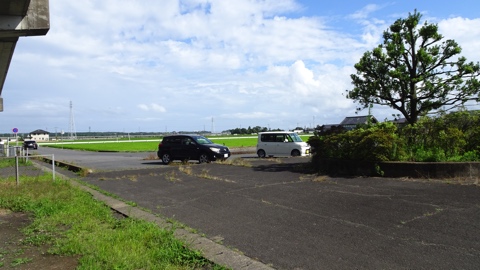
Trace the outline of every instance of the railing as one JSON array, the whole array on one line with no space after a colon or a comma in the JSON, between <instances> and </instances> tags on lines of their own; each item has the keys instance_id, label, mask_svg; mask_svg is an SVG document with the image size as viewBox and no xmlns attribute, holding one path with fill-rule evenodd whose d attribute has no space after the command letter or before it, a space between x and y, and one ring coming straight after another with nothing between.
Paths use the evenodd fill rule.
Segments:
<instances>
[{"instance_id":1,"label":"railing","mask_svg":"<svg viewBox=\"0 0 480 270\"><path fill-rule=\"evenodd\" d=\"M24 177L37 177L46 173L49 169L41 165L36 165L35 160L39 160L44 158L48 158L52 160L52 165L51 170L52 176L52 180L55 181L55 168L54 155L15 155L18 152L12 151L14 153L13 157L12 155L0 157L0 181L6 181L14 179L17 186L20 185L20 180ZM6 152L9 153L10 149Z\"/></svg>"}]
</instances>

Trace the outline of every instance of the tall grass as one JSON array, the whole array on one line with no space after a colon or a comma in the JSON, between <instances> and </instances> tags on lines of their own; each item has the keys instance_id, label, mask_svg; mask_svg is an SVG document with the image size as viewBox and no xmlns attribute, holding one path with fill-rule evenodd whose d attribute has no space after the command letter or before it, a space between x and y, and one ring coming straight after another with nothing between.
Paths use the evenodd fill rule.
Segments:
<instances>
[{"instance_id":1,"label":"tall grass","mask_svg":"<svg viewBox=\"0 0 480 270\"><path fill-rule=\"evenodd\" d=\"M52 176L48 174L35 177L21 177L21 186L16 186L14 181L0 178L0 208L5 208L17 212L25 212L33 214L34 220L24 231L25 235L24 244L39 245L46 244L50 245L49 254L79 256L79 269L197 269L201 268L216 269L224 269L203 258L199 252L190 250L186 244L174 238L173 230L161 229L153 223L129 218L116 219L109 208L101 202L93 199L89 193L71 185L68 181L62 180L52 181Z\"/></svg>"}]
</instances>

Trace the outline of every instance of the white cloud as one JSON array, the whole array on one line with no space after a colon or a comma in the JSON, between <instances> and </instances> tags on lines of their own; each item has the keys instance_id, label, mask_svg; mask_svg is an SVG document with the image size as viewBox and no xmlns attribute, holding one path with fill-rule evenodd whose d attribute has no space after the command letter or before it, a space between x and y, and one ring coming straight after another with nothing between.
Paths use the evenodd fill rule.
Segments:
<instances>
[{"instance_id":1,"label":"white cloud","mask_svg":"<svg viewBox=\"0 0 480 270\"><path fill-rule=\"evenodd\" d=\"M291 128L311 124L314 117L318 123L334 123L355 113L355 105L342 94L351 87L350 74L354 73L353 66L364 52L372 49L381 42L381 33L395 20L383 9L395 7L396 3L363 6L351 16L305 16L299 0L239 0L234 3L222 0L146 0L142 1L126 0L120 4L114 0L96 1L92 0L76 1L50 0L51 28L46 36L21 38L17 44L3 93L5 110L1 115L0 133L19 122L27 129L62 127L67 130L69 119L68 101L73 101L78 130L129 130L157 131L172 130L200 130L214 118L216 131L242 126L269 125L273 128ZM459 42L467 59L476 61L480 27L478 20L455 17L439 20L440 33ZM336 26L339 21L349 25L343 30Z\"/></svg>"},{"instance_id":2,"label":"white cloud","mask_svg":"<svg viewBox=\"0 0 480 270\"><path fill-rule=\"evenodd\" d=\"M153 103L152 103L148 105L144 104L139 104L138 107L139 108L144 111L150 111L163 113L167 111L166 108L160 105Z\"/></svg>"},{"instance_id":3,"label":"white cloud","mask_svg":"<svg viewBox=\"0 0 480 270\"><path fill-rule=\"evenodd\" d=\"M314 75L312 71L306 68L303 61L296 61L290 68L290 80L291 86L295 93L304 96L311 96L318 89L320 85L319 81L314 79Z\"/></svg>"},{"instance_id":4,"label":"white cloud","mask_svg":"<svg viewBox=\"0 0 480 270\"><path fill-rule=\"evenodd\" d=\"M472 61L476 62L480 61L480 56L478 53L478 48L480 48L480 18L472 19L458 17L441 20L438 23L439 29L439 33L443 35L445 39L452 39L456 41L462 49L461 55L466 57L468 61Z\"/></svg>"},{"instance_id":5,"label":"white cloud","mask_svg":"<svg viewBox=\"0 0 480 270\"><path fill-rule=\"evenodd\" d=\"M222 115L222 117L226 118L245 119L262 119L274 117L275 116L271 113L261 112L249 112L245 113L237 113L225 115Z\"/></svg>"},{"instance_id":6,"label":"white cloud","mask_svg":"<svg viewBox=\"0 0 480 270\"><path fill-rule=\"evenodd\" d=\"M360 20L368 19L371 13L379 10L380 8L381 10L381 6L374 4L368 4L366 6L350 15L351 18L356 19L362 19Z\"/></svg>"}]
</instances>

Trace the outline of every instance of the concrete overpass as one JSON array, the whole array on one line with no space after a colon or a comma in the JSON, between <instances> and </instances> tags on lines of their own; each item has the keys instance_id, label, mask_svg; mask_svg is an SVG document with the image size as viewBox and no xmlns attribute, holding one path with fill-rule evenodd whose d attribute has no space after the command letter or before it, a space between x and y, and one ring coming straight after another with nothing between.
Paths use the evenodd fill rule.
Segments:
<instances>
[{"instance_id":1,"label":"concrete overpass","mask_svg":"<svg viewBox=\"0 0 480 270\"><path fill-rule=\"evenodd\" d=\"M3 111L3 104L2 91L7 76L8 70L18 38L24 36L29 36L46 35L50 28L49 11L49 0L0 0L0 112Z\"/></svg>"}]
</instances>

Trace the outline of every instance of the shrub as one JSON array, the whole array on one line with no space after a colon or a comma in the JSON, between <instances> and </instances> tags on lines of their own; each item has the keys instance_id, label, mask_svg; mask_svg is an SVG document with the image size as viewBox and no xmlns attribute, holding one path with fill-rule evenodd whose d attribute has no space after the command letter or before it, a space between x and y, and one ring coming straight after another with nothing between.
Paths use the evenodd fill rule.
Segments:
<instances>
[{"instance_id":1,"label":"shrub","mask_svg":"<svg viewBox=\"0 0 480 270\"><path fill-rule=\"evenodd\" d=\"M364 128L361 128L340 133L333 133L329 135L317 136L312 137L307 141L314 149L314 154L316 158L328 158L354 160L379 161L398 160L400 156L404 155L400 146L404 144L395 133L397 127L391 123L381 123Z\"/></svg>"},{"instance_id":2,"label":"shrub","mask_svg":"<svg viewBox=\"0 0 480 270\"><path fill-rule=\"evenodd\" d=\"M437 117L421 117L417 123L398 128L395 124L388 122L367 125L353 130L347 131L337 127L333 131L321 130L307 141L313 148L314 159L337 159L371 161L428 161L432 162L447 161L480 161L480 111L468 112L464 110L447 114L441 114Z\"/></svg>"}]
</instances>

